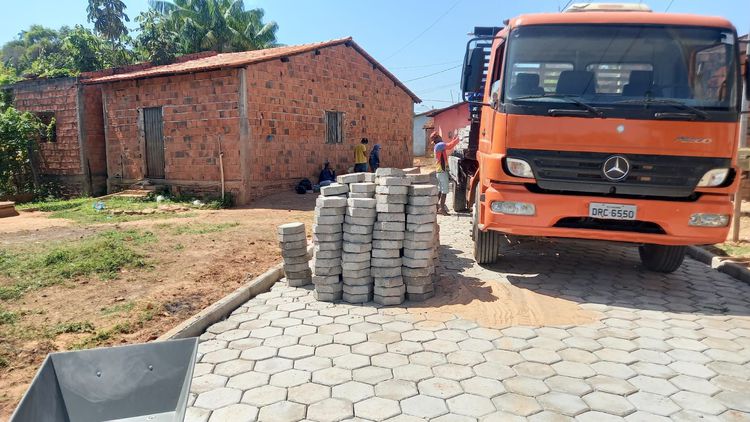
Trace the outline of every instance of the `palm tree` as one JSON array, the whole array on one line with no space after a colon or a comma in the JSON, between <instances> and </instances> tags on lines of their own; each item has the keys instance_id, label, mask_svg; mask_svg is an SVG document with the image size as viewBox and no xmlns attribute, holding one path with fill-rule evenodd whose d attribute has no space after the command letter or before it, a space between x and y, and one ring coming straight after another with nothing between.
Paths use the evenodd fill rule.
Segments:
<instances>
[{"instance_id":1,"label":"palm tree","mask_svg":"<svg viewBox=\"0 0 750 422\"><path fill-rule=\"evenodd\" d=\"M264 12L260 8L245 10L243 0L149 0L150 7L166 17L171 29L179 35L182 53L190 53L209 50L225 52L252 50L272 47L277 45L275 34L279 26L274 22L263 23Z\"/></svg>"}]
</instances>

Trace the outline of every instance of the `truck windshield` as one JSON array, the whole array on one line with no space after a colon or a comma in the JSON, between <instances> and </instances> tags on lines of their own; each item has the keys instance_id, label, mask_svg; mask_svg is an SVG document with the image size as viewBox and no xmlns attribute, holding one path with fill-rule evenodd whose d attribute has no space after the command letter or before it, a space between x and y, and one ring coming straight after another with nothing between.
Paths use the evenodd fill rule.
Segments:
<instances>
[{"instance_id":1,"label":"truck windshield","mask_svg":"<svg viewBox=\"0 0 750 422\"><path fill-rule=\"evenodd\" d=\"M737 113L738 90L736 34L730 29L680 26L624 25L539 25L516 28L511 32L506 59L503 97L506 103L525 106L519 112L526 113L553 104L558 108L569 102L570 96L588 105L597 107L606 114L645 118L652 118L656 111L699 113L701 119L722 117L715 114ZM548 108L537 112L546 112Z\"/></svg>"}]
</instances>

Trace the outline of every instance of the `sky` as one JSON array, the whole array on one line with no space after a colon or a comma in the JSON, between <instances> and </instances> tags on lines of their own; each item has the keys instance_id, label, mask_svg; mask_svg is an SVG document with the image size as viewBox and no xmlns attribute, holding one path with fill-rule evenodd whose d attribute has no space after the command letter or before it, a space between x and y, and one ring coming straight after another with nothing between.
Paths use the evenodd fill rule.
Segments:
<instances>
[{"instance_id":1,"label":"sky","mask_svg":"<svg viewBox=\"0 0 750 422\"><path fill-rule=\"evenodd\" d=\"M421 98L424 103L414 106L417 113L447 106L458 100L461 65L469 32L476 26L502 26L502 20L524 13L555 12L566 4L566 0L373 0L244 0L247 8L261 7L266 11L266 20L275 20L279 26L277 37L280 43L290 45L320 41L350 36ZM86 0L25 0L21 2L1 0L3 12L0 16L0 43L15 38L19 31L34 23L54 27L79 24L90 25L86 23ZM645 0L654 11L724 16L732 21L740 34L750 32L750 0ZM148 0L124 0L131 20L129 27L136 28L133 18L148 8Z\"/></svg>"}]
</instances>

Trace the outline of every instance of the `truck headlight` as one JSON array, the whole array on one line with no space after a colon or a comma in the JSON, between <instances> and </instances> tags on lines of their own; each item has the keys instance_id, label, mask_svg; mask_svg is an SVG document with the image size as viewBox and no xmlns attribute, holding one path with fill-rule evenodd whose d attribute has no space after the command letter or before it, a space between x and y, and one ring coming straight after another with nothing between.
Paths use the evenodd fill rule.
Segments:
<instances>
[{"instance_id":1,"label":"truck headlight","mask_svg":"<svg viewBox=\"0 0 750 422\"><path fill-rule=\"evenodd\" d=\"M521 202L509 201L493 201L490 207L492 211L496 213L500 213L508 215L520 215L531 216L535 215L535 208L534 204Z\"/></svg>"},{"instance_id":2,"label":"truck headlight","mask_svg":"<svg viewBox=\"0 0 750 422\"><path fill-rule=\"evenodd\" d=\"M724 227L728 225L729 221L729 215L723 214L701 213L695 213L690 216L689 223L690 226L703 227Z\"/></svg>"},{"instance_id":3,"label":"truck headlight","mask_svg":"<svg viewBox=\"0 0 750 422\"><path fill-rule=\"evenodd\" d=\"M517 177L528 178L533 178L534 176L530 165L525 161L520 159L512 158L506 158L506 165L509 172L513 175Z\"/></svg>"},{"instance_id":4,"label":"truck headlight","mask_svg":"<svg viewBox=\"0 0 750 422\"><path fill-rule=\"evenodd\" d=\"M716 169L712 169L705 173L698 183L697 187L715 187L721 185L726 179L729 173L729 168L718 168Z\"/></svg>"}]
</instances>

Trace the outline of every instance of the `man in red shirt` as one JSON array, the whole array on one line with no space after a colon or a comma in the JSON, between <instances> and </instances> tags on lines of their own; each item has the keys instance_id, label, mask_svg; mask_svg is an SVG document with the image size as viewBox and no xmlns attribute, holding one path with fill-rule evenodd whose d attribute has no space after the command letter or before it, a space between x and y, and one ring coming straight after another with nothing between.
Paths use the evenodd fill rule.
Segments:
<instances>
[{"instance_id":1,"label":"man in red shirt","mask_svg":"<svg viewBox=\"0 0 750 422\"><path fill-rule=\"evenodd\" d=\"M449 188L448 161L448 157L454 147L458 144L459 140L457 135L447 142L444 141L438 132L432 132L430 138L434 145L434 154L436 162L436 174L438 182L439 197L438 212L443 215L449 215L448 210L445 204L447 195Z\"/></svg>"}]
</instances>

